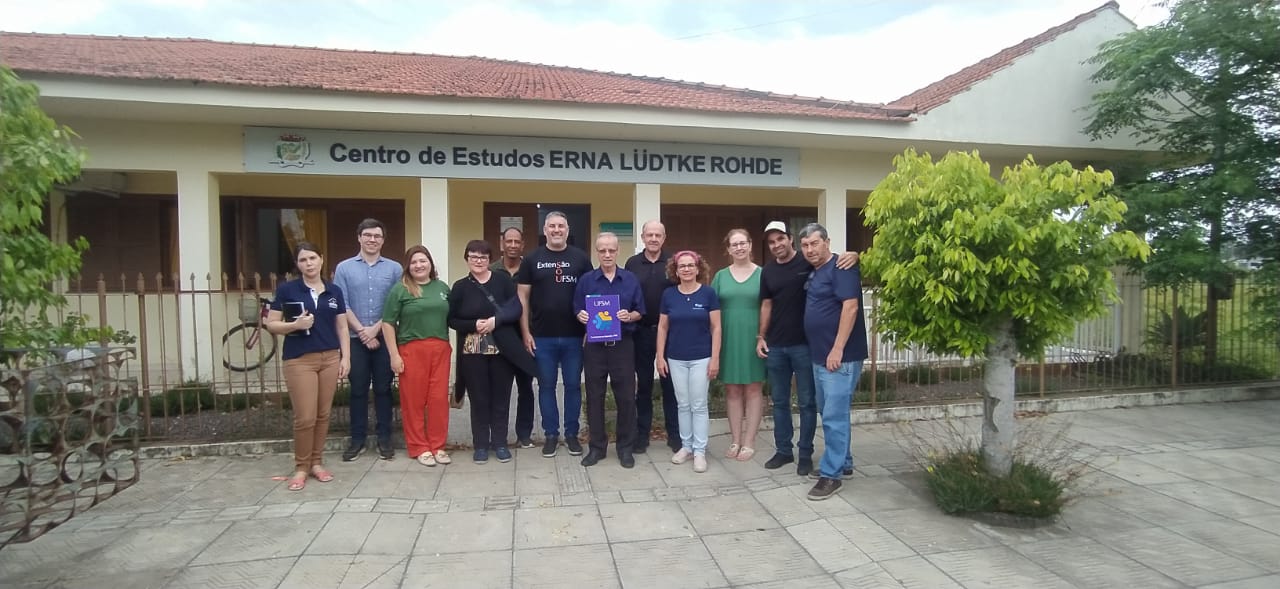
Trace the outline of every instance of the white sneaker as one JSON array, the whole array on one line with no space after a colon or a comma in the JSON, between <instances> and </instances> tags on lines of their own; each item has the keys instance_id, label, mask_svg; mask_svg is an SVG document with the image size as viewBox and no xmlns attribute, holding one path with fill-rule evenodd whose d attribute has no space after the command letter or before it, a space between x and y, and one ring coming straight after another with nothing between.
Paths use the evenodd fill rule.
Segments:
<instances>
[{"instance_id":1,"label":"white sneaker","mask_svg":"<svg viewBox=\"0 0 1280 589\"><path fill-rule=\"evenodd\" d=\"M691 451L685 448L682 448L672 456L671 461L674 464L682 464L689 460L693 455Z\"/></svg>"},{"instance_id":2,"label":"white sneaker","mask_svg":"<svg viewBox=\"0 0 1280 589\"><path fill-rule=\"evenodd\" d=\"M436 462L443 465L451 464L451 459L448 453L442 449L436 452L435 457Z\"/></svg>"},{"instance_id":3,"label":"white sneaker","mask_svg":"<svg viewBox=\"0 0 1280 589\"><path fill-rule=\"evenodd\" d=\"M417 457L417 461L421 464L428 467L433 467L437 465L437 461L435 457L429 452L424 452Z\"/></svg>"},{"instance_id":4,"label":"white sneaker","mask_svg":"<svg viewBox=\"0 0 1280 589\"><path fill-rule=\"evenodd\" d=\"M693 457L693 469L695 473L703 473L707 471L708 466L707 461L704 455L698 454Z\"/></svg>"}]
</instances>

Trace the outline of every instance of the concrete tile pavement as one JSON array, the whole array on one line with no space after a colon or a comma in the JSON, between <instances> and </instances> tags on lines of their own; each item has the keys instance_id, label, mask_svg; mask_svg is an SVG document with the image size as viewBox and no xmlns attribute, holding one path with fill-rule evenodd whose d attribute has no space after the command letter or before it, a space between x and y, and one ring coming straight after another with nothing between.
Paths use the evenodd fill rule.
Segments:
<instances>
[{"instance_id":1,"label":"concrete tile pavement","mask_svg":"<svg viewBox=\"0 0 1280 589\"><path fill-rule=\"evenodd\" d=\"M401 454L388 463L367 454L355 463L329 462L338 480L293 493L273 478L291 470L288 456L221 457L145 461L141 482L35 541L0 549L0 586L11 587L626 587L1205 587L1246 589L1280 585L1280 400L1102 410L1052 415L1045 421L1073 424L1067 435L1096 456L1077 498L1057 524L1033 530L1001 528L943 515L920 493L919 474L898 442L897 426L937 432L938 423L856 425L854 443L857 474L834 499L817 503L804 499L811 483L790 469L763 470L772 448L770 431L759 434L757 458L743 463L722 459L726 436L712 438L710 472L696 475L689 465L671 465L666 448L657 443L628 471L613 456L586 470L562 450L554 460L541 457L540 449L516 450L513 462L476 465L460 450L453 465L425 468Z\"/></svg>"}]
</instances>

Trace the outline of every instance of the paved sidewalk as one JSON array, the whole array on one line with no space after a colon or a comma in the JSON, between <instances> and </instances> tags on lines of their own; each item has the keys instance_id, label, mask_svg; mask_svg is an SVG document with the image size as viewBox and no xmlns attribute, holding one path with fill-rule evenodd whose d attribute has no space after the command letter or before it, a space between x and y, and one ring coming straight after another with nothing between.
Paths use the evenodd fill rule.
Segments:
<instances>
[{"instance_id":1,"label":"paved sidewalk","mask_svg":"<svg viewBox=\"0 0 1280 589\"><path fill-rule=\"evenodd\" d=\"M712 438L710 472L695 475L690 464L672 466L666 446L656 442L631 470L621 469L614 456L587 470L562 449L555 459L542 458L540 449L518 450L512 463L472 464L469 452L455 452L453 465L426 469L400 452L390 463L367 454L356 463L329 462L338 479L292 494L271 477L290 473L289 456L147 460L140 483L31 543L0 549L0 587L305 587L628 587L1126 587L1280 588L1280 400L1064 413L1042 419L1050 424L1071 423L1070 436L1098 452L1082 495L1055 525L1033 530L999 528L943 515L918 491L920 475L896 441L894 425L856 426L853 434L857 473L837 496L821 503L804 500L811 483L787 468L769 472L761 465L771 456L771 432L761 432L754 460L744 463L718 458L728 444L726 435Z\"/></svg>"}]
</instances>

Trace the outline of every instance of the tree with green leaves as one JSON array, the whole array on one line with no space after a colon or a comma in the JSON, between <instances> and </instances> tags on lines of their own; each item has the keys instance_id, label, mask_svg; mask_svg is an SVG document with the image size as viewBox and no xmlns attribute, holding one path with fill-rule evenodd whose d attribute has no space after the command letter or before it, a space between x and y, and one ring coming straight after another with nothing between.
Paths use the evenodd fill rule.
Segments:
<instances>
[{"instance_id":1,"label":"tree with green leaves","mask_svg":"<svg viewBox=\"0 0 1280 589\"><path fill-rule=\"evenodd\" d=\"M83 344L82 316L61 325L54 325L48 318L48 311L66 305L65 297L51 289L51 285L78 272L81 265L80 255L89 245L82 237L69 244L54 244L46 233L44 208L49 192L56 184L73 181L79 174L85 153L73 143L74 132L59 125L40 108L36 85L20 80L8 67L0 66L0 348L37 348L60 344Z\"/></svg>"},{"instance_id":2,"label":"tree with green leaves","mask_svg":"<svg viewBox=\"0 0 1280 589\"><path fill-rule=\"evenodd\" d=\"M1100 315L1118 297L1110 268L1124 260L1145 257L1149 247L1133 232L1116 230L1125 212L1125 204L1110 194L1112 173L1075 169L1067 161L1041 167L1031 158L1003 172L998 181L977 153L950 152L938 161L910 149L894 158L895 169L871 193L864 213L876 232L873 244L863 259L863 273L878 286L877 326L898 343L922 345L933 353L984 358L984 416L981 453L991 474L1007 477L1012 467L1014 444L1014 370L1018 357L1042 357L1045 347L1066 338L1079 320Z\"/></svg>"},{"instance_id":3,"label":"tree with green leaves","mask_svg":"<svg viewBox=\"0 0 1280 589\"><path fill-rule=\"evenodd\" d=\"M1159 149L1159 154L1133 162L1134 170L1118 189L1129 208L1123 226L1147 237L1154 250L1150 260L1139 267L1148 283L1159 285L1207 284L1205 335L1205 361L1211 367L1216 361L1218 333L1218 300L1229 297L1238 269L1231 258L1262 258L1274 265L1280 257L1280 78L1280 4L1274 0L1180 0L1171 6L1168 19L1158 25L1136 30L1104 44L1090 62L1099 66L1092 79L1106 88L1095 95L1087 133L1096 138L1129 133L1141 143Z\"/></svg>"}]
</instances>

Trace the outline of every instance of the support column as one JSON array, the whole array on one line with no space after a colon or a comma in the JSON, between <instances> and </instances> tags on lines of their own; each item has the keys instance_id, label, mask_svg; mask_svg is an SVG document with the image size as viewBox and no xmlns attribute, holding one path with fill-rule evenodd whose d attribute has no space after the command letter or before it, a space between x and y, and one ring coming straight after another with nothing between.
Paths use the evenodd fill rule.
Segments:
<instances>
[{"instance_id":1,"label":"support column","mask_svg":"<svg viewBox=\"0 0 1280 589\"><path fill-rule=\"evenodd\" d=\"M651 220L661 220L661 184L634 184L634 205L633 224L634 246L635 254L643 250L644 245L641 237L644 223Z\"/></svg>"},{"instance_id":2,"label":"support column","mask_svg":"<svg viewBox=\"0 0 1280 589\"><path fill-rule=\"evenodd\" d=\"M443 178L420 178L420 195L419 218L423 245L431 251L439 277L449 285L455 277L449 273L450 264L460 252L452 252L450 249L448 180Z\"/></svg>"},{"instance_id":3,"label":"support column","mask_svg":"<svg viewBox=\"0 0 1280 589\"><path fill-rule=\"evenodd\" d=\"M61 245L69 243L67 213L67 195L59 189L49 191L49 205L50 217L46 220L49 231L49 238L54 244ZM55 282L53 286L56 293L65 295L69 289L69 279L63 279Z\"/></svg>"},{"instance_id":4,"label":"support column","mask_svg":"<svg viewBox=\"0 0 1280 589\"><path fill-rule=\"evenodd\" d=\"M847 194L844 188L829 188L824 189L819 195L818 202L818 222L826 228L831 242L832 251L841 252L847 250Z\"/></svg>"},{"instance_id":5,"label":"support column","mask_svg":"<svg viewBox=\"0 0 1280 589\"><path fill-rule=\"evenodd\" d=\"M183 378L207 380L212 379L218 352L215 342L220 341L221 333L215 339L213 325L222 321L214 321L213 312L216 307L222 313L222 306L212 304L213 291L221 288L220 190L217 177L206 169L181 169L176 171L178 194L178 262L181 294L178 303L179 358Z\"/></svg>"},{"instance_id":6,"label":"support column","mask_svg":"<svg viewBox=\"0 0 1280 589\"><path fill-rule=\"evenodd\" d=\"M1112 270L1121 302L1114 309L1116 320L1114 328L1117 333L1112 352L1117 353L1124 351L1136 353L1142 350L1145 324L1145 297L1141 275L1130 273L1125 267L1118 267Z\"/></svg>"}]
</instances>

